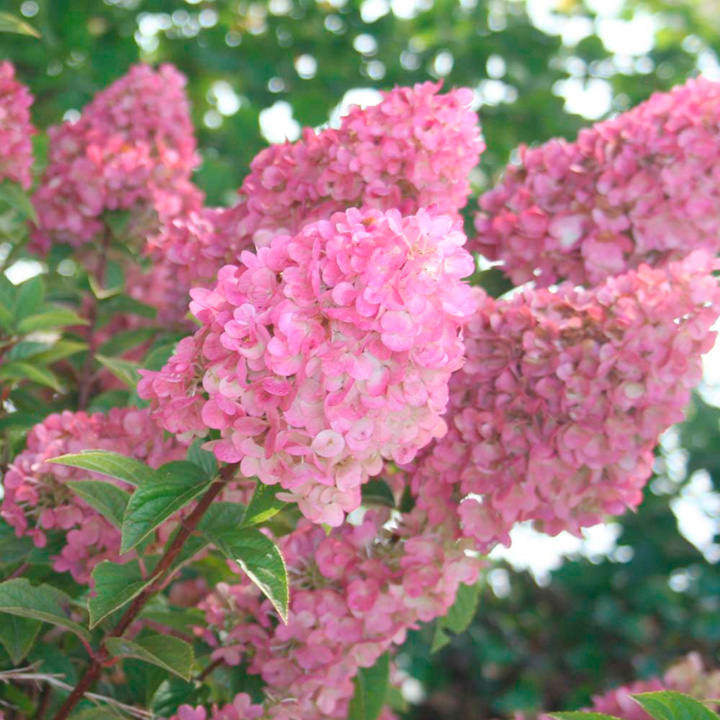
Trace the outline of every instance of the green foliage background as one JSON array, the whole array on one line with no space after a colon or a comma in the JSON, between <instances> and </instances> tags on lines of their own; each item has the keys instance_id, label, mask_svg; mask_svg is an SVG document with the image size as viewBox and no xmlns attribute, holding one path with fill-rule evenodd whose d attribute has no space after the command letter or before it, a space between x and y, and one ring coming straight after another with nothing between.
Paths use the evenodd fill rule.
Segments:
<instances>
[{"instance_id":1,"label":"green foliage background","mask_svg":"<svg viewBox=\"0 0 720 720\"><path fill-rule=\"evenodd\" d=\"M615 55L605 47L594 12L607 1L557 0L553 23L558 31L584 27L580 34L551 32L533 24L533 9L553 3L504 0L420 0L413 5L383 0L192 0L0 0L0 10L23 15L42 33L42 40L0 34L0 57L10 57L36 97L34 120L41 128L58 122L139 60L174 63L187 75L203 163L196 179L213 203L230 202L254 155L265 145L258 122L261 110L286 100L300 125L321 126L346 92L359 87L383 88L442 77L447 86L466 85L478 90L481 119L488 147L473 181L478 192L489 185L519 143L573 136L589 120L565 111L559 81L606 81L613 97L609 112L621 111L715 63L720 45L720 3L716 0L628 0L619 6L619 17L628 21L639 13L651 16L657 29L652 49L642 57ZM485 718L541 709L580 706L597 690L658 672L685 651L698 650L708 662L716 662L720 629L720 574L701 552L679 534L671 505L693 472L706 468L716 491L720 482L720 410L698 399L679 437L687 455L687 471L659 477L650 485L641 511L622 517L618 547L630 549L599 559L577 558L567 562L541 588L529 574L500 566L507 575L507 592L484 591L472 628L439 653L429 654L432 628L414 634L401 658L406 670L423 683L427 699L407 711L412 718ZM240 100L236 113L221 115L215 90L223 80ZM300 77L298 59L307 54L317 63L313 77ZM503 90L505 101L490 104L488 89Z\"/></svg>"}]
</instances>

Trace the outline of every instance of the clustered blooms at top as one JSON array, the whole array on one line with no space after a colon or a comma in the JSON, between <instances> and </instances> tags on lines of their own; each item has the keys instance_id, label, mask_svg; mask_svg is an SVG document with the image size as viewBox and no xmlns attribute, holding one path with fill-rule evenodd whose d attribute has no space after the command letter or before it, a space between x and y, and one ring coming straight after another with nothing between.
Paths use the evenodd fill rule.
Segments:
<instances>
[{"instance_id":1,"label":"clustered blooms at top","mask_svg":"<svg viewBox=\"0 0 720 720\"><path fill-rule=\"evenodd\" d=\"M133 210L130 235L144 237L158 227L158 219L175 216L200 205L203 196L190 180L191 173L199 163L187 99L184 92L185 78L171 66L164 65L155 70L146 65L136 65L120 79L98 94L84 110L80 118L49 129L50 146L48 164L33 199L39 220L33 238L35 249L46 252L53 241L77 246L87 242L103 231L103 212L115 210Z\"/></svg>"},{"instance_id":2,"label":"clustered blooms at top","mask_svg":"<svg viewBox=\"0 0 720 720\"><path fill-rule=\"evenodd\" d=\"M82 499L67 485L68 481L94 479L113 483L126 490L132 489L127 484L87 471L47 462L51 458L88 449L109 450L133 457L154 467L184 457L187 449L172 438L164 439L162 430L152 420L148 411L134 408L112 408L108 414L65 411L50 415L32 428L27 439L27 447L12 462L3 478L4 496L0 505L0 517L13 527L19 537L30 536L37 547L44 547L48 541L47 533L58 530L65 533L61 552L52 558L54 569L60 572L69 571L77 582L87 582L94 567L103 560L119 561L120 531Z\"/></svg>"},{"instance_id":3,"label":"clustered blooms at top","mask_svg":"<svg viewBox=\"0 0 720 720\"><path fill-rule=\"evenodd\" d=\"M249 699L243 693L235 701L251 714L242 717L266 717L278 720L324 720L347 717L348 704L354 693L353 679L360 667L371 667L382 654L404 641L407 631L446 613L454 601L460 583L475 583L482 561L465 553L463 545L456 542L457 529L448 524L435 527L421 509L405 515L393 530L388 528L389 510L369 510L358 525L347 524L327 535L322 528L303 520L292 533L278 540L287 563L291 584L291 606L288 625L278 624L273 608L245 578L236 585L219 584L200 605L205 609L209 628L201 631L204 639L217 648L212 656L232 666L247 662L248 673L260 675L264 683L264 703L248 707ZM174 720L206 718L200 711L182 707ZM234 720L229 707L213 709L211 720Z\"/></svg>"},{"instance_id":4,"label":"clustered blooms at top","mask_svg":"<svg viewBox=\"0 0 720 720\"><path fill-rule=\"evenodd\" d=\"M297 236L279 235L256 253L243 252L240 265L221 268L214 290L194 289L191 310L203 327L179 344L175 355L160 373L145 372L138 389L142 397L151 398L164 427L171 432L205 434L208 427L220 430L223 438L211 444L219 461L239 462L243 474L286 489L285 499L298 501L303 514L314 521L336 526L360 504L360 486L371 475L379 473L385 458L408 463L419 449L446 432L441 413L445 412L449 375L462 364L461 326L475 310L471 288L460 281L474 270L472 257L462 248L465 238L449 217L425 213L404 217L396 211L351 210L307 226Z\"/></svg>"},{"instance_id":5,"label":"clustered blooms at top","mask_svg":"<svg viewBox=\"0 0 720 720\"><path fill-rule=\"evenodd\" d=\"M346 716L356 674L404 639L408 630L448 612L460 584L476 581L482 552L507 539L513 523L530 519L547 532L574 531L637 504L651 470L652 449L662 431L681 417L690 389L700 379L700 355L711 347L720 298L711 251L717 249L714 157L720 86L700 79L581 134L576 144L558 141L527 151L498 187L482 197L475 248L504 262L513 281L572 281L552 290L532 288L495 301L463 281L476 267L464 244L459 213L469 194L467 176L483 147L467 89L441 95L432 83L393 90L375 108L352 110L337 130L305 131L301 142L270 147L256 158L233 208L202 208L201 194L189 180L197 161L182 76L171 67L137 66L90 103L78 121L50 130L50 164L33 199L39 218L34 247L45 250L55 240L81 247L102 232L110 210L131 210L127 233L155 262L150 272L128 267L129 294L157 307L161 322L174 322L183 315L186 290L195 283L190 309L200 324L159 372L145 371L137 392L151 401L151 410L113 409L107 415L64 412L37 424L3 480L2 518L41 547L52 530L67 532L53 566L84 583L101 558L118 559L119 532L66 485L88 474L45 462L52 456L88 448L108 448L156 465L184 456L183 443L198 435L222 462L238 463L241 474L281 488L280 499L297 502L306 518L278 542L287 562L292 586L289 623L280 625L271 604L247 578L215 587L201 602L209 624L196 632L214 648L213 658L261 676L265 689L261 704L241 692L232 703L211 710L180 706L177 720L237 720L259 716L284 720L327 720ZM385 468L396 503L409 492L413 510L362 509L343 525L345 514L360 508L362 483ZM27 140L29 95L20 90L20 110L0 133ZM248 492L238 475L223 498L244 501Z\"/></svg>"},{"instance_id":6,"label":"clustered blooms at top","mask_svg":"<svg viewBox=\"0 0 720 720\"><path fill-rule=\"evenodd\" d=\"M645 262L655 265L703 247L714 253L720 248L720 167L716 161L720 149L720 84L698 77L667 93L657 93L635 109L581 131L573 144L558 138L537 147L520 149L520 163L507 168L504 180L480 198L481 211L476 218L477 235L471 247L490 258L504 261L506 271L516 285L531 280L546 286L564 278L578 284L593 284Z\"/></svg>"},{"instance_id":7,"label":"clustered blooms at top","mask_svg":"<svg viewBox=\"0 0 720 720\"><path fill-rule=\"evenodd\" d=\"M440 516L448 506L436 502L439 496L453 497L466 535L475 538L479 548L486 551L498 542L509 543L509 531L516 522L532 519L545 532L577 531L640 503L643 487L652 472L653 449L661 432L682 419L692 388L701 380L701 355L712 347L715 335L710 329L720 313L720 287L710 272L718 263L703 251L696 251L685 259L655 270L646 265L587 290L563 286L556 291L527 289L507 299L482 298L481 307L465 328L466 364L450 381L449 434L434 444L414 468L411 483L432 516Z\"/></svg>"},{"instance_id":8,"label":"clustered blooms at top","mask_svg":"<svg viewBox=\"0 0 720 720\"><path fill-rule=\"evenodd\" d=\"M384 210L395 209L407 216L423 208L454 216L465 204L470 191L468 172L476 165L483 147L476 115L469 109L473 94L465 88L438 95L440 84L426 83L410 88L397 88L384 94L381 103L366 109L354 108L341 120L339 128L317 132L306 128L299 142L274 145L261 152L252 162L250 172L239 191L240 201L232 208L206 208L166 223L159 235L148 242L153 258L178 265L180 276L190 284L207 285L224 263L236 263L243 250L264 247L277 234L296 234L306 225L354 206Z\"/></svg>"},{"instance_id":9,"label":"clustered blooms at top","mask_svg":"<svg viewBox=\"0 0 720 720\"><path fill-rule=\"evenodd\" d=\"M0 181L7 179L21 184L26 190L32 184L31 168L33 160L31 137L35 131L31 124L29 109L34 99L26 87L15 80L14 66L6 60L0 63Z\"/></svg>"},{"instance_id":10,"label":"clustered blooms at top","mask_svg":"<svg viewBox=\"0 0 720 720\"><path fill-rule=\"evenodd\" d=\"M715 700L720 696L720 670L709 671L704 668L701 657L696 653L690 653L686 657L670 666L663 676L639 681L593 696L591 706L586 710L610 715L625 720L652 720L651 716L631 697L635 694L665 690L684 693L702 701ZM543 715L539 720L551 720L551 716Z\"/></svg>"}]
</instances>

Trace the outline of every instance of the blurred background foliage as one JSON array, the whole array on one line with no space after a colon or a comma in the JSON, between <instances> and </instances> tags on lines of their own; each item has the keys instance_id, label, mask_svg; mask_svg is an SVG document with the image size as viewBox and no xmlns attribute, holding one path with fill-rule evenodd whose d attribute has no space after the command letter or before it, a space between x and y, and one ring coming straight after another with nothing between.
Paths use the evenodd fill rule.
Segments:
<instances>
[{"instance_id":1,"label":"blurred background foliage","mask_svg":"<svg viewBox=\"0 0 720 720\"><path fill-rule=\"evenodd\" d=\"M539 142L554 136L573 137L582 125L625 109L699 72L720 78L720 0L161 0L0 0L0 10L23 16L41 32L42 39L0 34L0 57L10 57L36 97L34 120L40 128L74 117L91 96L140 60L174 63L187 75L203 164L196 178L213 204L229 203L255 154L270 140L297 137L300 125L320 126L328 122L340 101L372 97L358 90L442 79L447 86L465 85L474 89L488 148L472 180L478 192L490 185L519 143ZM695 649L709 662L718 663L720 588L716 539L720 477L720 410L697 397L688 422L673 434L658 458L658 472L638 513L625 515L614 524L617 537L608 552L576 554L540 579L499 559L489 568L477 615L468 632L434 655L430 653L431 627L413 634L398 660L410 678L405 684L408 718L485 718L579 706L600 689L659 672L682 653ZM678 518L684 514L694 544L678 531Z\"/></svg>"}]
</instances>

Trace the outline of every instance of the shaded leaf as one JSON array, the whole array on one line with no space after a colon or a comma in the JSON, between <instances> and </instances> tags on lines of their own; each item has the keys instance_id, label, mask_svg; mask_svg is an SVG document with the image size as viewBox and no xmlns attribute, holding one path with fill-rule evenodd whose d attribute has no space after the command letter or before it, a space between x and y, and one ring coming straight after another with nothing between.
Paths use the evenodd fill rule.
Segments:
<instances>
[{"instance_id":1,"label":"shaded leaf","mask_svg":"<svg viewBox=\"0 0 720 720\"><path fill-rule=\"evenodd\" d=\"M376 720L385 704L389 682L389 672L390 662L389 653L384 653L371 668L360 668L354 682L355 686L355 691L348 709L348 720Z\"/></svg>"},{"instance_id":2,"label":"shaded leaf","mask_svg":"<svg viewBox=\"0 0 720 720\"><path fill-rule=\"evenodd\" d=\"M98 564L92 573L94 584L95 595L89 598L88 605L90 620L90 627L93 628L106 617L129 602L141 592L150 582L142 577L138 561L130 562L122 565L105 560Z\"/></svg>"},{"instance_id":3,"label":"shaded leaf","mask_svg":"<svg viewBox=\"0 0 720 720\"><path fill-rule=\"evenodd\" d=\"M40 37L40 33L28 23L21 19L15 16L5 12L0 12L0 32L20 34L32 36L38 38Z\"/></svg>"},{"instance_id":4,"label":"shaded leaf","mask_svg":"<svg viewBox=\"0 0 720 720\"><path fill-rule=\"evenodd\" d=\"M86 629L70 619L66 610L70 603L70 598L64 593L51 586L45 584L36 586L32 586L26 578L16 578L0 583L0 612L50 623L63 627L88 641L90 636Z\"/></svg>"},{"instance_id":5,"label":"shaded leaf","mask_svg":"<svg viewBox=\"0 0 720 720\"><path fill-rule=\"evenodd\" d=\"M46 461L97 472L126 482L132 485L137 485L154 479L156 471L138 460L111 451L99 450L85 450L79 453L67 454Z\"/></svg>"},{"instance_id":6,"label":"shaded leaf","mask_svg":"<svg viewBox=\"0 0 720 720\"><path fill-rule=\"evenodd\" d=\"M125 638L112 637L107 639L105 644L109 652L116 657L132 657L153 664L171 672L186 680L190 680L194 658L194 653L191 645L177 637L166 635L150 635L131 641Z\"/></svg>"},{"instance_id":7,"label":"shaded leaf","mask_svg":"<svg viewBox=\"0 0 720 720\"><path fill-rule=\"evenodd\" d=\"M196 465L183 461L177 461L161 466L149 480L143 482L131 496L126 509L122 524L121 553L125 553L143 540L168 518L195 498L204 490L208 483L207 479Z\"/></svg>"},{"instance_id":8,"label":"shaded leaf","mask_svg":"<svg viewBox=\"0 0 720 720\"><path fill-rule=\"evenodd\" d=\"M258 481L255 491L249 504L242 524L246 526L258 525L273 517L288 504L277 499L276 495L279 491L279 487L268 486L263 483Z\"/></svg>"},{"instance_id":9,"label":"shaded leaf","mask_svg":"<svg viewBox=\"0 0 720 720\"><path fill-rule=\"evenodd\" d=\"M64 483L69 487L92 507L119 529L122 525L123 516L130 497L129 493L110 483L92 480L84 481L69 481Z\"/></svg>"}]
</instances>

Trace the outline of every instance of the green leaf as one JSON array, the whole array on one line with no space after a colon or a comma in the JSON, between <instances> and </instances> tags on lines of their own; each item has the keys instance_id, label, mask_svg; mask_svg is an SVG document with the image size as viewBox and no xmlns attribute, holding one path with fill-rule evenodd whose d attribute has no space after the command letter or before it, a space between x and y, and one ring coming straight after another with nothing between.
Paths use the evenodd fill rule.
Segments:
<instances>
[{"instance_id":1,"label":"green leaf","mask_svg":"<svg viewBox=\"0 0 720 720\"><path fill-rule=\"evenodd\" d=\"M596 712L572 711L566 711L564 712L556 712L548 713L550 717L555 718L558 720L621 720L614 716Z\"/></svg>"},{"instance_id":2,"label":"green leaf","mask_svg":"<svg viewBox=\"0 0 720 720\"><path fill-rule=\"evenodd\" d=\"M479 599L480 587L479 582L471 585L461 584L458 588L456 599L446 615L443 619L443 624L449 629L458 634L464 632L470 624L474 616L477 609Z\"/></svg>"},{"instance_id":3,"label":"green leaf","mask_svg":"<svg viewBox=\"0 0 720 720\"><path fill-rule=\"evenodd\" d=\"M395 501L392 491L386 482L380 479L372 479L362 486L362 502L366 505L379 505L391 508L395 508Z\"/></svg>"},{"instance_id":4,"label":"green leaf","mask_svg":"<svg viewBox=\"0 0 720 720\"><path fill-rule=\"evenodd\" d=\"M279 488L266 485L258 481L255 491L246 511L243 523L244 526L258 525L273 517L288 504L275 498Z\"/></svg>"},{"instance_id":5,"label":"green leaf","mask_svg":"<svg viewBox=\"0 0 720 720\"><path fill-rule=\"evenodd\" d=\"M384 706L388 691L390 659L389 654L385 652L372 667L360 669L355 679L355 691L348 709L348 720L376 720Z\"/></svg>"},{"instance_id":6,"label":"green leaf","mask_svg":"<svg viewBox=\"0 0 720 720\"><path fill-rule=\"evenodd\" d=\"M187 454L187 460L203 470L204 474L208 479L212 479L217 475L218 467L215 457L211 452L204 450L201 446L205 441L201 439L196 439L191 445Z\"/></svg>"},{"instance_id":7,"label":"green leaf","mask_svg":"<svg viewBox=\"0 0 720 720\"><path fill-rule=\"evenodd\" d=\"M35 642L43 622L22 617L12 616L4 619L0 623L0 642L6 649L14 665L18 665L31 649Z\"/></svg>"},{"instance_id":8,"label":"green leaf","mask_svg":"<svg viewBox=\"0 0 720 720\"><path fill-rule=\"evenodd\" d=\"M9 180L7 180L0 185L0 200L5 202L19 212L24 218L28 218L37 224L38 220L35 209L28 195L20 185ZM3 18L6 14L0 12L0 32L2 32ZM26 27L30 28L33 34L36 32L26 23L24 23Z\"/></svg>"},{"instance_id":9,"label":"green leaf","mask_svg":"<svg viewBox=\"0 0 720 720\"><path fill-rule=\"evenodd\" d=\"M50 462L97 472L126 482L136 486L154 479L156 471L138 460L111 451L99 450L85 450L79 453L62 455L48 460Z\"/></svg>"},{"instance_id":10,"label":"green leaf","mask_svg":"<svg viewBox=\"0 0 720 720\"><path fill-rule=\"evenodd\" d=\"M96 353L95 358L114 375L125 384L132 388L136 386L140 378L138 371L138 364L133 362L113 357L109 357Z\"/></svg>"},{"instance_id":11,"label":"green leaf","mask_svg":"<svg viewBox=\"0 0 720 720\"><path fill-rule=\"evenodd\" d=\"M289 602L289 592L286 566L283 557L275 543L257 529L251 528L219 532L213 528L207 528L204 533L224 555L235 562L270 601L277 611L283 621L287 623Z\"/></svg>"},{"instance_id":12,"label":"green leaf","mask_svg":"<svg viewBox=\"0 0 720 720\"><path fill-rule=\"evenodd\" d=\"M44 419L44 415L28 412L21 412L19 411L10 413L0 419L0 430L7 429L29 429L34 425L40 422ZM4 557L0 551L0 558Z\"/></svg>"},{"instance_id":13,"label":"green leaf","mask_svg":"<svg viewBox=\"0 0 720 720\"><path fill-rule=\"evenodd\" d=\"M148 305L126 295L121 294L117 294L101 300L100 306L102 310L110 315L127 314L131 314L136 315L150 319L154 319L157 314L157 309L152 306Z\"/></svg>"},{"instance_id":14,"label":"green leaf","mask_svg":"<svg viewBox=\"0 0 720 720\"><path fill-rule=\"evenodd\" d=\"M150 350L142 362L142 367L149 370L157 371L161 370L173 353L177 344L173 342L164 344Z\"/></svg>"},{"instance_id":15,"label":"green leaf","mask_svg":"<svg viewBox=\"0 0 720 720\"><path fill-rule=\"evenodd\" d=\"M73 355L87 349L87 343L72 340L60 340L47 349L33 356L33 363L49 364Z\"/></svg>"},{"instance_id":16,"label":"green leaf","mask_svg":"<svg viewBox=\"0 0 720 720\"><path fill-rule=\"evenodd\" d=\"M35 313L40 307L45 294L45 288L43 279L40 275L36 275L17 286L14 298L13 307L13 316L19 321Z\"/></svg>"},{"instance_id":17,"label":"green leaf","mask_svg":"<svg viewBox=\"0 0 720 720\"><path fill-rule=\"evenodd\" d=\"M683 693L668 691L658 691L633 695L633 699L642 706L642 708L656 720L718 720L718 716L702 703L690 696Z\"/></svg>"},{"instance_id":18,"label":"green leaf","mask_svg":"<svg viewBox=\"0 0 720 720\"><path fill-rule=\"evenodd\" d=\"M89 598L88 605L91 629L97 626L103 619L129 602L135 597L149 584L148 580L143 578L137 560L122 565L105 560L96 566L92 573L96 595Z\"/></svg>"},{"instance_id":19,"label":"green leaf","mask_svg":"<svg viewBox=\"0 0 720 720\"><path fill-rule=\"evenodd\" d=\"M33 363L22 361L14 361L0 367L0 379L4 379L27 380L45 386L49 387L59 392L62 392L62 386L59 380L52 371L46 368Z\"/></svg>"},{"instance_id":20,"label":"green leaf","mask_svg":"<svg viewBox=\"0 0 720 720\"><path fill-rule=\"evenodd\" d=\"M18 333L25 334L45 330L52 330L69 325L82 325L87 324L87 320L68 309L62 308L54 308L43 312L23 318L17 325Z\"/></svg>"},{"instance_id":21,"label":"green leaf","mask_svg":"<svg viewBox=\"0 0 720 720\"><path fill-rule=\"evenodd\" d=\"M0 583L0 612L12 615L50 623L63 627L84 639L89 640L89 634L87 630L69 618L66 609L70 604L70 598L64 593L51 586L45 584L36 586L32 586L26 578L16 578Z\"/></svg>"},{"instance_id":22,"label":"green leaf","mask_svg":"<svg viewBox=\"0 0 720 720\"><path fill-rule=\"evenodd\" d=\"M36 29L23 20L15 16L5 12L0 12L0 32L4 32L27 35L39 38L40 34Z\"/></svg>"},{"instance_id":23,"label":"green leaf","mask_svg":"<svg viewBox=\"0 0 720 720\"><path fill-rule=\"evenodd\" d=\"M124 720L128 717L108 706L106 707L94 707L86 708L78 712L74 713L70 716L71 720Z\"/></svg>"},{"instance_id":24,"label":"green leaf","mask_svg":"<svg viewBox=\"0 0 720 720\"><path fill-rule=\"evenodd\" d=\"M102 344L99 350L100 354L107 356L111 356L120 355L146 342L156 336L158 332L157 327L142 327L113 334L107 341Z\"/></svg>"},{"instance_id":25,"label":"green leaf","mask_svg":"<svg viewBox=\"0 0 720 720\"><path fill-rule=\"evenodd\" d=\"M125 287L125 276L124 271L121 265L114 261L108 261L106 265L103 287L93 275L89 275L88 279L91 290L96 298L100 300L104 300L119 295Z\"/></svg>"},{"instance_id":26,"label":"green leaf","mask_svg":"<svg viewBox=\"0 0 720 720\"><path fill-rule=\"evenodd\" d=\"M451 642L451 636L445 631L449 630L456 634L464 632L472 621L478 605L480 584L468 585L461 584L458 589L456 600L449 610L445 617L437 618L431 649L432 654Z\"/></svg>"},{"instance_id":27,"label":"green leaf","mask_svg":"<svg viewBox=\"0 0 720 720\"><path fill-rule=\"evenodd\" d=\"M124 513L130 497L129 493L110 483L92 480L84 481L69 481L64 483L69 487L89 505L100 513L114 525L119 528L121 527Z\"/></svg>"},{"instance_id":28,"label":"green leaf","mask_svg":"<svg viewBox=\"0 0 720 720\"><path fill-rule=\"evenodd\" d=\"M174 513L186 505L201 493L208 484L208 480L196 465L183 461L175 461L159 467L152 479L142 483L130 498L123 519L122 530L121 553L125 553L143 540Z\"/></svg>"},{"instance_id":29,"label":"green leaf","mask_svg":"<svg viewBox=\"0 0 720 720\"><path fill-rule=\"evenodd\" d=\"M151 635L131 641L123 638L112 637L106 640L105 644L109 652L116 657L132 657L153 664L173 673L186 680L190 680L194 658L194 653L191 645L177 637L166 635Z\"/></svg>"}]
</instances>

